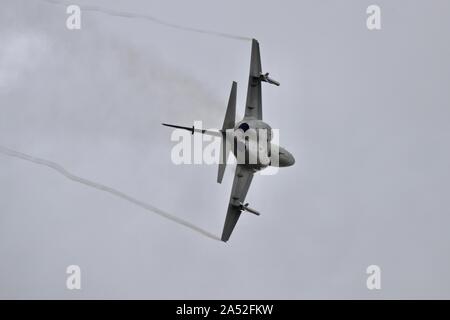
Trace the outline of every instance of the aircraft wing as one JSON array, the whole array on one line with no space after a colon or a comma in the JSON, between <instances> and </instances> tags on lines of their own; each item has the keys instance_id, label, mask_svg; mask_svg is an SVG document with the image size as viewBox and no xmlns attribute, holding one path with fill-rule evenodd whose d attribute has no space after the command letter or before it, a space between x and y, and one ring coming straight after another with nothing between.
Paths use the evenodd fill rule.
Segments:
<instances>
[{"instance_id":1,"label":"aircraft wing","mask_svg":"<svg viewBox=\"0 0 450 320\"><path fill-rule=\"evenodd\" d=\"M232 189L228 209L222 235L221 240L225 242L229 240L231 234L241 214L242 210L241 206L244 202L249 188L252 181L254 172L242 165L238 164L236 168Z\"/></svg>"},{"instance_id":2,"label":"aircraft wing","mask_svg":"<svg viewBox=\"0 0 450 320\"><path fill-rule=\"evenodd\" d=\"M255 119L262 120L262 100L261 83L260 76L262 72L259 44L257 40L253 39L252 42L252 46L250 68L248 87L246 105L245 114L245 118L250 118Z\"/></svg>"},{"instance_id":3,"label":"aircraft wing","mask_svg":"<svg viewBox=\"0 0 450 320\"><path fill-rule=\"evenodd\" d=\"M269 73L263 73L262 70L259 44L256 39L252 39L252 48L251 57L249 78L247 95L245 115L244 119L251 119L262 120L262 99L261 82L265 82L278 86L281 84L279 82L269 77Z\"/></svg>"}]
</instances>

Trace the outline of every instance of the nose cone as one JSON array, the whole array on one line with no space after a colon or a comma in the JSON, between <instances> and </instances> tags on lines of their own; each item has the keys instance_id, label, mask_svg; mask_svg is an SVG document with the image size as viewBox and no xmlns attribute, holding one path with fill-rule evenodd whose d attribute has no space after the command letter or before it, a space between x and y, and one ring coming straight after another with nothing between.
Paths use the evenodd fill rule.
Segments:
<instances>
[{"instance_id":1,"label":"nose cone","mask_svg":"<svg viewBox=\"0 0 450 320\"><path fill-rule=\"evenodd\" d=\"M288 165L286 166L291 166L295 164L295 159L292 154L290 154L288 162Z\"/></svg>"},{"instance_id":2,"label":"nose cone","mask_svg":"<svg viewBox=\"0 0 450 320\"><path fill-rule=\"evenodd\" d=\"M280 151L279 164L280 167L288 167L294 165L295 161L295 159L292 154L285 149L280 147Z\"/></svg>"}]
</instances>

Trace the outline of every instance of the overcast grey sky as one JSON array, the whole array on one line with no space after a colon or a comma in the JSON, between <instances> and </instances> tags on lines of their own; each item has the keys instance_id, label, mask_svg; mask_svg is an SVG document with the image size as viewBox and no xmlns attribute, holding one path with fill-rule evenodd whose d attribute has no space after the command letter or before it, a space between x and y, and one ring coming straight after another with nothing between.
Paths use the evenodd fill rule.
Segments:
<instances>
[{"instance_id":1,"label":"overcast grey sky","mask_svg":"<svg viewBox=\"0 0 450 320\"><path fill-rule=\"evenodd\" d=\"M450 84L449 1L426 1L210 1L86 0L73 3L98 5L117 10L146 14L181 25L259 39L263 66L282 86L263 86L264 120L280 131L280 143L296 156L296 166L281 169L276 176L256 176L246 199L262 216L243 214L228 244L216 241L106 193L72 182L48 168L0 154L0 298L235 298L450 298L450 150ZM203 120L206 126L221 126L232 81L238 81L238 114L243 115L250 56L250 42L176 30L147 21L108 16L93 12L82 12L82 30L67 31L65 8L36 0L1 0L0 17L0 145L57 162L75 174L107 185L173 214L217 235L221 234L235 168L228 168L222 185L216 184L217 166L197 165L173 165L170 158L170 130L160 125L163 121L191 125L194 120ZM382 30L369 32L366 27L366 7L376 2L382 9ZM82 271L82 291L68 291L65 286L67 265L78 264ZM366 287L366 266L378 264L382 271L382 290L370 292Z\"/></svg>"}]
</instances>

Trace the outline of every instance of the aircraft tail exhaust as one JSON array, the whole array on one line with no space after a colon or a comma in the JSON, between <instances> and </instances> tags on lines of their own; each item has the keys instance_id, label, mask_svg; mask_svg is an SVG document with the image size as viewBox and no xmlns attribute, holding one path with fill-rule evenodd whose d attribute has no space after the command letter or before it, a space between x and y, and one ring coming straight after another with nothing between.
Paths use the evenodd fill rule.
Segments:
<instances>
[{"instance_id":1,"label":"aircraft tail exhaust","mask_svg":"<svg viewBox=\"0 0 450 320\"><path fill-rule=\"evenodd\" d=\"M233 129L235 125L236 111L237 82L233 81L226 112L222 128L221 152L220 157L220 161L218 169L217 183L221 183L223 178L226 166L227 159L231 150L227 146L228 143L226 139L226 129Z\"/></svg>"}]
</instances>

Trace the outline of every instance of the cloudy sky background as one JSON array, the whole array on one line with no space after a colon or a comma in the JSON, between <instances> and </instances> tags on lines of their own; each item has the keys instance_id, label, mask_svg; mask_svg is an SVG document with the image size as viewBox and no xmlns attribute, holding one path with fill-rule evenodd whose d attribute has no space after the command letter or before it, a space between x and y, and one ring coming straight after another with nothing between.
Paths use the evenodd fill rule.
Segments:
<instances>
[{"instance_id":1,"label":"cloudy sky background","mask_svg":"<svg viewBox=\"0 0 450 320\"><path fill-rule=\"evenodd\" d=\"M75 3L100 5L112 9L143 13L182 25L253 37L260 41L263 68L281 82L281 87L263 86L264 119L280 132L281 143L296 156L296 166L280 170L276 176L256 176L246 199L263 214L259 217L243 214L228 244L214 241L116 197L68 180L49 168L0 154L0 298L184 298L290 298L450 298L450 154L448 147L450 136L450 44L448 40L450 2L446 1L376 1L382 10L382 31L367 31L365 10L373 1L208 1L86 0ZM171 164L171 130L160 125L163 121L191 125L194 120L203 120L207 127L221 126L232 81L238 81L238 114L243 115L250 56L250 42L171 29L148 21L116 17L83 11L81 31L67 31L65 8L37 0L1 0L0 7L0 145L57 162L75 174L108 185L169 212L215 234L221 234L235 168L228 168L222 185L216 184L217 166ZM82 269L82 291L67 291L65 268L74 263ZM366 290L366 266L377 264L382 268L382 291Z\"/></svg>"}]
</instances>

